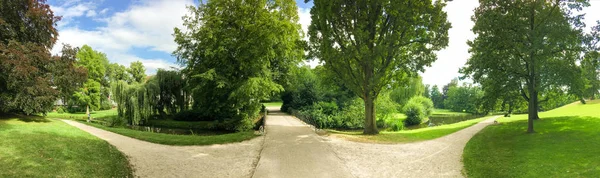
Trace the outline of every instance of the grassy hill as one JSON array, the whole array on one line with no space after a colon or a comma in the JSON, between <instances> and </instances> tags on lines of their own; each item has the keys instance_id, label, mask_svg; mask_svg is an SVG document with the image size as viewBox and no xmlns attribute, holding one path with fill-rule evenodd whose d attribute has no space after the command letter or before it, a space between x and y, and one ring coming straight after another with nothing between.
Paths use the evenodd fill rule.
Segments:
<instances>
[{"instance_id":1,"label":"grassy hill","mask_svg":"<svg viewBox=\"0 0 600 178\"><path fill-rule=\"evenodd\" d=\"M600 99L585 104L575 103L540 114L541 119L536 121L534 126L536 133L526 134L527 122L527 115L515 115L509 118L497 119L501 124L489 126L473 137L466 146L463 156L465 167L465 172L468 177L600 177Z\"/></svg>"}]
</instances>

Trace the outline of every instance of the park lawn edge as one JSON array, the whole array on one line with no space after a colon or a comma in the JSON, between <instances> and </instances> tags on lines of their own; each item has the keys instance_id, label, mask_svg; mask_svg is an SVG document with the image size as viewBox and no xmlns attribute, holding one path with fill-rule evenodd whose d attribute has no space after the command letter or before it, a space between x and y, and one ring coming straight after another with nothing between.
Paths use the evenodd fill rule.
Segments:
<instances>
[{"instance_id":1,"label":"park lawn edge","mask_svg":"<svg viewBox=\"0 0 600 178\"><path fill-rule=\"evenodd\" d=\"M480 122L495 116L486 116L479 118L473 119L451 124L425 128L411 130L391 131L383 131L376 135L364 135L359 131L340 131L331 129L327 129L329 136L330 136L356 142L385 144L406 143L416 142L430 140L442 137L459 131L472 126Z\"/></svg>"},{"instance_id":2,"label":"park lawn edge","mask_svg":"<svg viewBox=\"0 0 600 178\"><path fill-rule=\"evenodd\" d=\"M134 130L126 128L109 127L94 123L90 123L79 121L84 124L121 135L140 140L158 144L180 146L191 146L195 145L198 146L220 144L236 143L241 142L255 138L259 136L252 131L248 131L224 134L216 135L201 136L195 135L179 135L160 133L156 133Z\"/></svg>"}]
</instances>

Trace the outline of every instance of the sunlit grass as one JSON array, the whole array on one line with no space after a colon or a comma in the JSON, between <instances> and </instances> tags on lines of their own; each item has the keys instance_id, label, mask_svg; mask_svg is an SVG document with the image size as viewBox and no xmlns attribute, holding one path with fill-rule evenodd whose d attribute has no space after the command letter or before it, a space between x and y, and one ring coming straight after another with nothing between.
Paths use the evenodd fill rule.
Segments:
<instances>
[{"instance_id":1,"label":"sunlit grass","mask_svg":"<svg viewBox=\"0 0 600 178\"><path fill-rule=\"evenodd\" d=\"M0 116L0 177L132 177L132 171L125 156L114 147L108 144L107 142L69 125L61 121L39 117L32 117L9 115L11 116Z\"/></svg>"},{"instance_id":2,"label":"sunlit grass","mask_svg":"<svg viewBox=\"0 0 600 178\"><path fill-rule=\"evenodd\" d=\"M526 134L527 124L527 115L514 115L509 118L498 119L501 124L487 127L469 141L464 151L463 157L467 177L600 177L600 100L596 100L584 105L579 103L565 106L551 111L540 113L541 120L535 121L534 126L536 133Z\"/></svg>"},{"instance_id":3,"label":"sunlit grass","mask_svg":"<svg viewBox=\"0 0 600 178\"><path fill-rule=\"evenodd\" d=\"M440 116L438 115L451 116L458 116L471 115L470 113L462 112L457 112L451 111L447 109L435 109L433 113L433 115L437 115Z\"/></svg>"},{"instance_id":4,"label":"sunlit grass","mask_svg":"<svg viewBox=\"0 0 600 178\"><path fill-rule=\"evenodd\" d=\"M424 128L420 129L409 130L405 130L394 132L382 132L377 135L363 135L361 131L355 131L349 132L330 130L328 131L337 136L342 137L354 141L364 142L387 143L394 143L411 142L427 140L438 138L455 132L461 130L465 128L473 125L490 117L484 117L482 118L474 119L456 123L433 127Z\"/></svg>"},{"instance_id":5,"label":"sunlit grass","mask_svg":"<svg viewBox=\"0 0 600 178\"><path fill-rule=\"evenodd\" d=\"M267 107L280 107L282 106L282 102L269 102L265 103L261 103Z\"/></svg>"},{"instance_id":6,"label":"sunlit grass","mask_svg":"<svg viewBox=\"0 0 600 178\"><path fill-rule=\"evenodd\" d=\"M126 128L108 127L102 125L90 123L84 123L101 129L102 129L129 137L138 139L154 143L169 145L205 145L220 144L238 142L251 139L257 137L254 131L250 131L216 135L205 135L201 136L195 135L175 135L171 134L157 133L142 131L134 130Z\"/></svg>"},{"instance_id":7,"label":"sunlit grass","mask_svg":"<svg viewBox=\"0 0 600 178\"><path fill-rule=\"evenodd\" d=\"M68 113L68 112L61 113L55 112L49 112L51 113L47 113L47 118L65 118L63 119L75 118L80 119L87 118L87 116L85 112ZM116 109L109 109L111 110L94 111L90 111L91 117L94 118L100 118L114 116L118 115L118 113Z\"/></svg>"}]
</instances>

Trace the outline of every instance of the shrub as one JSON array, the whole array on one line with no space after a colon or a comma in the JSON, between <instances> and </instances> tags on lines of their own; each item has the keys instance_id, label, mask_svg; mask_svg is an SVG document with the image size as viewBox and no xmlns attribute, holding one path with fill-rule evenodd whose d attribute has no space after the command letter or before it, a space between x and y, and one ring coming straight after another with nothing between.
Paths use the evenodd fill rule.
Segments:
<instances>
[{"instance_id":1,"label":"shrub","mask_svg":"<svg viewBox=\"0 0 600 178\"><path fill-rule=\"evenodd\" d=\"M334 102L318 102L316 105L317 108L321 110L323 114L329 115L333 115L336 111L337 113L338 108L337 104Z\"/></svg>"},{"instance_id":2,"label":"shrub","mask_svg":"<svg viewBox=\"0 0 600 178\"><path fill-rule=\"evenodd\" d=\"M112 109L113 105L108 101L104 101L106 102L102 102L100 108L100 110L108 110Z\"/></svg>"},{"instance_id":3,"label":"shrub","mask_svg":"<svg viewBox=\"0 0 600 178\"><path fill-rule=\"evenodd\" d=\"M57 108L56 111L57 113L61 114L65 112L65 109L61 106Z\"/></svg>"},{"instance_id":4,"label":"shrub","mask_svg":"<svg viewBox=\"0 0 600 178\"><path fill-rule=\"evenodd\" d=\"M411 98L408 103L418 103L422 105L424 110L423 111L425 115L425 117L428 117L432 115L434 110L434 106L432 100L428 98L421 96L416 96L412 98Z\"/></svg>"},{"instance_id":5,"label":"shrub","mask_svg":"<svg viewBox=\"0 0 600 178\"><path fill-rule=\"evenodd\" d=\"M216 118L210 117L205 116L201 111L195 110L185 110L187 111L182 111L175 114L172 118L177 121L212 121L216 120Z\"/></svg>"},{"instance_id":6,"label":"shrub","mask_svg":"<svg viewBox=\"0 0 600 178\"><path fill-rule=\"evenodd\" d=\"M405 121L405 124L408 125L417 125L421 123L425 117L425 112L422 104L415 102L409 102L404 106L403 110L405 111L405 114L407 117Z\"/></svg>"},{"instance_id":7,"label":"shrub","mask_svg":"<svg viewBox=\"0 0 600 178\"><path fill-rule=\"evenodd\" d=\"M118 126L122 126L126 125L126 121L122 117L116 116L111 116L109 117L105 117L100 119L104 120L107 125L107 126L112 127Z\"/></svg>"},{"instance_id":8,"label":"shrub","mask_svg":"<svg viewBox=\"0 0 600 178\"><path fill-rule=\"evenodd\" d=\"M390 129L393 131L399 131L404 129L404 123L401 122L403 121L398 121L394 122L391 122L390 125Z\"/></svg>"}]
</instances>

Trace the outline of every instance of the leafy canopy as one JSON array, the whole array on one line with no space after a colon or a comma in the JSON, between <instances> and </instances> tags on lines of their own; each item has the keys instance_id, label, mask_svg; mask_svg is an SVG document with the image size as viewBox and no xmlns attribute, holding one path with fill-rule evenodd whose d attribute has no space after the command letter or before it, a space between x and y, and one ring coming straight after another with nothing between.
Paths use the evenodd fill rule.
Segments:
<instances>
[{"instance_id":1,"label":"leafy canopy","mask_svg":"<svg viewBox=\"0 0 600 178\"><path fill-rule=\"evenodd\" d=\"M210 0L202 3L197 7L189 7L190 15L184 17L184 30L175 28L175 42L179 45L174 54L180 63L187 64L182 72L189 77L189 82L192 87L192 94L194 101L193 108L201 111L211 117L234 118L241 121L257 115L260 108L260 101L283 89L281 85L274 82L274 78L281 75L279 68L284 68L288 65L297 64L303 55L296 3L292 0Z\"/></svg>"},{"instance_id":2,"label":"leafy canopy","mask_svg":"<svg viewBox=\"0 0 600 178\"><path fill-rule=\"evenodd\" d=\"M383 88L395 82L401 82L404 76L423 70L424 66L430 65L437 58L434 52L448 45L448 31L450 24L447 20L447 15L442 9L445 5L444 1L418 0L370 0L353 1L339 0L315 0L311 13L311 23L309 30L311 55L322 61L327 69L332 70L345 85L357 95L365 101L365 133L370 134L378 133L375 123L375 114L374 103Z\"/></svg>"}]
</instances>

